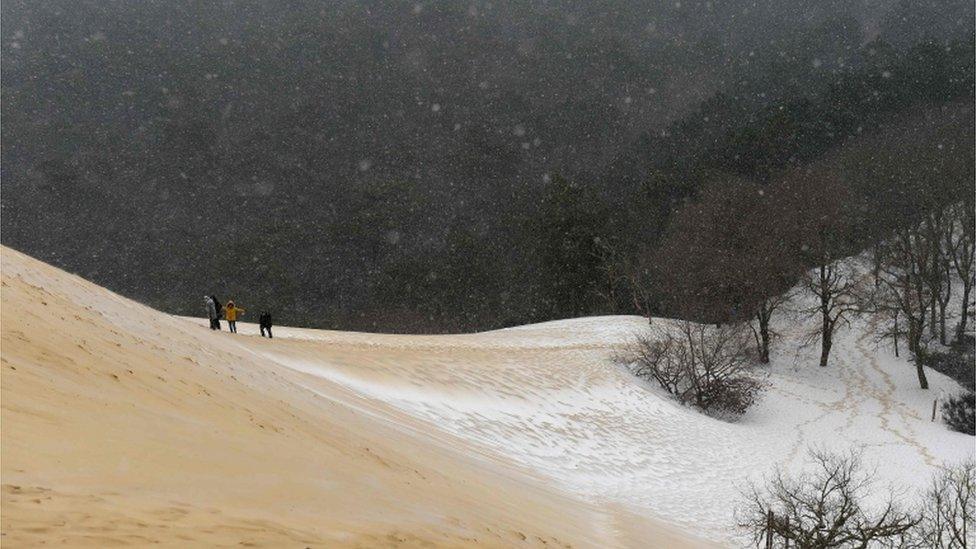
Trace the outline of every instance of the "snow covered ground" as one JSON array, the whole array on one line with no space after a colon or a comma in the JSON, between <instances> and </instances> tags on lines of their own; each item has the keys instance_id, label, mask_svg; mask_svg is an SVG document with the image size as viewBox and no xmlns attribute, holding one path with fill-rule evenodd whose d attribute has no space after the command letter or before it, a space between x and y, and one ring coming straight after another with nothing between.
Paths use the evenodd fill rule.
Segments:
<instances>
[{"instance_id":1,"label":"snow covered ground","mask_svg":"<svg viewBox=\"0 0 976 549\"><path fill-rule=\"evenodd\" d=\"M314 341L307 353L267 351L265 357L283 365L345 386L366 398L384 402L485 449L486 453L505 457L597 502L617 504L685 527L691 532L720 542L737 542L733 514L741 487L777 466L802 467L807 447L862 449L868 465L876 468L880 482L913 489L924 487L936 467L974 456L974 438L950 431L938 421L930 422L933 398L960 390L954 381L929 370L930 391L919 390L912 364L877 346L868 320L840 332L829 367L817 367L817 345L796 352L801 335L795 321L782 322L772 365L767 369L771 386L764 399L735 424L711 418L673 402L656 388L636 379L612 360L615 351L648 326L642 317L591 317L460 336L385 336L304 330L280 330L279 336ZM371 358L356 350L364 345L383 347L394 347ZM338 355L327 348L353 346Z\"/></svg>"}]
</instances>

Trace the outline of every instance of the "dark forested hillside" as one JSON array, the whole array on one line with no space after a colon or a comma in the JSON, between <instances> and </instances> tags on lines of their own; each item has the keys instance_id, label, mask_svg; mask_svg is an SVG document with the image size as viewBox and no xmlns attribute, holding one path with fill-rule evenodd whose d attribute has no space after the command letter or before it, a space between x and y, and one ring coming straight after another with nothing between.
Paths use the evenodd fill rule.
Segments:
<instances>
[{"instance_id":1,"label":"dark forested hillside","mask_svg":"<svg viewBox=\"0 0 976 549\"><path fill-rule=\"evenodd\" d=\"M203 293L235 298L246 307L272 309L281 322L324 327L402 331L457 331L602 312L659 312L689 315L716 314L674 304L679 286L658 267L669 255L682 257L688 273L700 273L715 238L689 211L710 196L701 189L785 188L789 180L811 187L838 185L872 206L855 210L859 235L877 220L927 207L924 200L903 201L907 192L946 200L972 192L973 2L674 2L609 0L598 2L196 2L10 1L0 4L2 242L172 313L201 314ZM889 158L914 157L919 162L884 173L887 194L876 193L875 145ZM930 156L915 149L934 134L945 139ZM727 302L744 299L718 290L705 294ZM918 185L930 176L945 181L944 187ZM790 249L771 251L803 264ZM635 300L633 285L651 288Z\"/></svg>"}]
</instances>

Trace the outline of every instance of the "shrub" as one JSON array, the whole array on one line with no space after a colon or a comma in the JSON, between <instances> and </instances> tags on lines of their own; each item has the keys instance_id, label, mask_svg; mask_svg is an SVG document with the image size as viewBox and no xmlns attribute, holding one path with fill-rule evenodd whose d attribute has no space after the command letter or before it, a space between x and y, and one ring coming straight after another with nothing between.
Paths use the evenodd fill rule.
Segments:
<instances>
[{"instance_id":1,"label":"shrub","mask_svg":"<svg viewBox=\"0 0 976 549\"><path fill-rule=\"evenodd\" d=\"M955 380L962 385L972 391L975 387L973 356L960 347L954 347L947 352L935 351L929 351L921 354L918 358L925 365Z\"/></svg>"},{"instance_id":2,"label":"shrub","mask_svg":"<svg viewBox=\"0 0 976 549\"><path fill-rule=\"evenodd\" d=\"M765 384L752 373L755 362L748 334L743 326L731 325L713 326L682 321L675 325L655 327L650 335L640 337L621 358L636 376L655 382L683 403L693 405L707 412L738 416L744 413L760 396Z\"/></svg>"},{"instance_id":3,"label":"shrub","mask_svg":"<svg viewBox=\"0 0 976 549\"><path fill-rule=\"evenodd\" d=\"M953 430L970 435L976 435L976 394L970 391L962 395L952 396L942 404L942 417L944 422Z\"/></svg>"}]
</instances>

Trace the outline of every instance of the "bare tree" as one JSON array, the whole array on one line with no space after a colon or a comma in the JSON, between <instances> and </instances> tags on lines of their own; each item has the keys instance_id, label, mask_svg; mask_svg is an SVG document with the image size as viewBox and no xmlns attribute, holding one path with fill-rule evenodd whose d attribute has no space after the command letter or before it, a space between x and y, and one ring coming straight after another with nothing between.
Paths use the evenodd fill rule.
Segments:
<instances>
[{"instance_id":1,"label":"bare tree","mask_svg":"<svg viewBox=\"0 0 976 549\"><path fill-rule=\"evenodd\" d=\"M757 305L755 314L753 319L749 324L756 342L759 363L768 364L770 361L770 343L772 338L775 334L771 331L770 326L772 315L786 303L790 298L790 292L784 292L784 293L769 297L764 300Z\"/></svg>"},{"instance_id":2,"label":"bare tree","mask_svg":"<svg viewBox=\"0 0 976 549\"><path fill-rule=\"evenodd\" d=\"M795 170L784 176L781 187L773 200L780 226L797 225L787 233L792 241L791 245L805 265L805 273L800 282L800 287L815 298L811 306L799 309L802 315L818 319L817 326L808 334L807 344L819 340L821 347L820 366L825 367L828 363L836 329L847 324L851 318L859 312L860 279L850 270L851 261L840 261L854 254L849 238L853 220L851 195L842 175L835 172L829 172L818 177L805 170Z\"/></svg>"},{"instance_id":3,"label":"bare tree","mask_svg":"<svg viewBox=\"0 0 976 549\"><path fill-rule=\"evenodd\" d=\"M921 225L925 241L930 248L929 253L931 260L931 264L926 275L926 282L929 286L930 300L930 315L929 328L930 334L933 338L937 337L942 345L946 344L946 310L951 298L952 288L952 261L946 241L945 235L953 229L950 217L945 209L934 209L927 214Z\"/></svg>"},{"instance_id":4,"label":"bare tree","mask_svg":"<svg viewBox=\"0 0 976 549\"><path fill-rule=\"evenodd\" d=\"M595 289L595 293L606 302L609 314L613 314L617 311L618 297L618 289L624 279L621 258L619 258L615 248L608 240L597 237L594 241L594 248L592 252L598 261L601 280Z\"/></svg>"},{"instance_id":5,"label":"bare tree","mask_svg":"<svg viewBox=\"0 0 976 549\"><path fill-rule=\"evenodd\" d=\"M861 310L860 304L861 294L856 276L840 262L824 262L808 273L802 282L804 288L816 297L816 303L800 310L806 316L818 316L820 321L817 327L808 334L807 341L812 342L819 338L821 345L820 367L827 366L835 332L838 327L847 324L852 316L858 314Z\"/></svg>"},{"instance_id":6,"label":"bare tree","mask_svg":"<svg viewBox=\"0 0 976 549\"><path fill-rule=\"evenodd\" d=\"M913 353L917 376L922 390L929 387L920 357L923 352L922 339L933 300L931 280L933 271L938 271L940 266L926 235L918 226L905 226L898 229L893 237L884 244L880 271L881 288L871 297L872 307L877 311L890 311L897 310L906 323L908 350Z\"/></svg>"},{"instance_id":7,"label":"bare tree","mask_svg":"<svg viewBox=\"0 0 976 549\"><path fill-rule=\"evenodd\" d=\"M893 350L895 357L900 357L899 339L905 335L900 323L900 310L896 308L882 309L877 311L879 317L887 322L875 333L876 337L875 341L879 343L885 339L891 338L893 345Z\"/></svg>"},{"instance_id":8,"label":"bare tree","mask_svg":"<svg viewBox=\"0 0 976 549\"><path fill-rule=\"evenodd\" d=\"M635 375L655 382L683 403L691 404L705 411L740 415L757 400L765 384L752 373L754 363L746 331L742 325L727 325L714 326L684 321L673 323L656 323L649 334L640 337L617 359L627 365Z\"/></svg>"},{"instance_id":9,"label":"bare tree","mask_svg":"<svg viewBox=\"0 0 976 549\"><path fill-rule=\"evenodd\" d=\"M753 541L758 547L767 535L772 534L780 547L792 545L801 548L864 548L877 544L895 541L904 536L919 522L919 518L895 504L896 499L892 493L877 508L869 508L866 502L872 499L873 478L862 471L860 455L856 453L837 455L821 451L811 451L812 471L793 477L778 468L762 487L752 486L745 495L747 503L738 513L739 526L751 535ZM774 520L768 520L771 512Z\"/></svg>"},{"instance_id":10,"label":"bare tree","mask_svg":"<svg viewBox=\"0 0 976 549\"><path fill-rule=\"evenodd\" d=\"M773 200L771 189L752 181L725 177L716 179L703 188L696 201L687 203L677 210L649 265L665 306L677 316L711 322L741 321L754 318L764 302L792 287L805 269L796 254L798 235L785 235L794 231L785 229L794 223L789 216L798 206L791 201L782 204ZM776 196L781 202L786 202L785 191Z\"/></svg>"},{"instance_id":11,"label":"bare tree","mask_svg":"<svg viewBox=\"0 0 976 549\"><path fill-rule=\"evenodd\" d=\"M951 299L952 287L952 264L951 259L946 255L940 255L939 262L939 278L943 281L938 291L934 296L938 305L939 314L938 323L938 337L941 344L946 345L947 343L946 330L947 308Z\"/></svg>"},{"instance_id":12,"label":"bare tree","mask_svg":"<svg viewBox=\"0 0 976 549\"><path fill-rule=\"evenodd\" d=\"M637 313L646 316L650 316L650 301L648 275L648 268L644 263L646 257L639 254L621 252L618 246L605 239L597 238L595 243L601 267L602 282L595 292L606 301L610 312L615 312L624 300Z\"/></svg>"},{"instance_id":13,"label":"bare tree","mask_svg":"<svg viewBox=\"0 0 976 549\"><path fill-rule=\"evenodd\" d=\"M954 205L949 208L950 223L945 234L946 248L953 267L961 282L962 288L962 301L960 318L957 324L955 337L957 341L961 341L966 331L971 294L976 280L976 271L974 271L974 261L976 261L976 218L976 207L971 198L967 201Z\"/></svg>"},{"instance_id":14,"label":"bare tree","mask_svg":"<svg viewBox=\"0 0 976 549\"><path fill-rule=\"evenodd\" d=\"M976 547L976 470L976 462L970 460L944 470L934 479L923 500L920 522L912 537L915 546L933 549L961 549Z\"/></svg>"}]
</instances>

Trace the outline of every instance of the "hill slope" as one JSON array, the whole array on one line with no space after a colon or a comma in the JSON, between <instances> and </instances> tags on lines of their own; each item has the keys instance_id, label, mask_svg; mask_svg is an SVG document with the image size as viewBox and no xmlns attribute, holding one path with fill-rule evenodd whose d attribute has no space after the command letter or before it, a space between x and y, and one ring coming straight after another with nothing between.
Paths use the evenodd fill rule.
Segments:
<instances>
[{"instance_id":1,"label":"hill slope","mask_svg":"<svg viewBox=\"0 0 976 549\"><path fill-rule=\"evenodd\" d=\"M393 545L566 545L585 547L705 546L682 531L726 543L736 543L730 528L737 486L777 465L800 466L805 446L862 447L883 480L909 487L922 485L937 466L973 455L972 439L928 421L933 397L958 388L952 381L931 371L932 392L917 390L910 365L874 347L864 325L839 336L832 366L821 370L803 353L774 357L768 397L735 425L712 419L677 405L632 378L610 360L615 349L647 324L639 317L582 318L484 333L448 336L402 336L280 328L274 341L257 338L255 326L242 324L239 336L207 331L204 321L163 315L10 250L3 249L3 531L5 541L32 544L47 538L102 545L110 541L218 544ZM778 327L790 349L800 327L789 324Z\"/></svg>"},{"instance_id":2,"label":"hill slope","mask_svg":"<svg viewBox=\"0 0 976 549\"><path fill-rule=\"evenodd\" d=\"M185 320L159 313L6 248L2 252L2 407L3 541L13 547L56 541L96 547L118 542L176 545L351 546L513 546L605 546L611 539L621 546L638 546L638 540L656 540L671 546L694 544L677 532L610 506L585 503L543 483L539 477L496 453L483 451L379 401L366 399L340 385L286 368L265 358L273 352L308 352L307 343L216 334ZM375 355L398 348L399 341L380 339ZM366 365L377 361L365 351L357 356Z\"/></svg>"}]
</instances>

